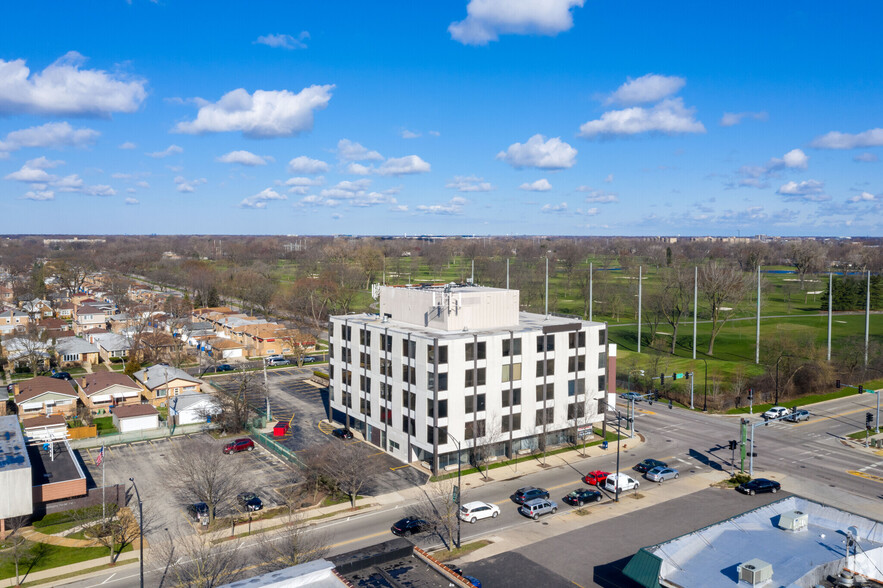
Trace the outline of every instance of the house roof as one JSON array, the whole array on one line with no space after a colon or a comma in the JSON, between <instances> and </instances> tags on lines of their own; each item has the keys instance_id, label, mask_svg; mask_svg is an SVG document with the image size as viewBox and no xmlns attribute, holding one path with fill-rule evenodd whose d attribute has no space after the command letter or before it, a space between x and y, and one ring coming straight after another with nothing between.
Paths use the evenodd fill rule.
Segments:
<instances>
[{"instance_id":1,"label":"house roof","mask_svg":"<svg viewBox=\"0 0 883 588\"><path fill-rule=\"evenodd\" d=\"M123 405L111 408L112 413L119 419L159 414L156 408L149 404L140 404L136 405Z\"/></svg>"},{"instance_id":2,"label":"house roof","mask_svg":"<svg viewBox=\"0 0 883 588\"><path fill-rule=\"evenodd\" d=\"M67 328L68 322L62 319L54 318L45 318L38 321L37 324L40 327L52 329L63 329Z\"/></svg>"},{"instance_id":3,"label":"house roof","mask_svg":"<svg viewBox=\"0 0 883 588\"><path fill-rule=\"evenodd\" d=\"M124 374L116 372L103 372L86 373L83 377L77 379L77 383L86 396L90 396L100 393L108 388L112 386L120 386L132 389L136 391L140 390L136 383L128 376Z\"/></svg>"},{"instance_id":4,"label":"house roof","mask_svg":"<svg viewBox=\"0 0 883 588\"><path fill-rule=\"evenodd\" d=\"M39 416L25 419L22 421L22 425L25 430L50 426L58 426L65 425L66 422L64 416L60 414L55 414L47 416Z\"/></svg>"},{"instance_id":5,"label":"house roof","mask_svg":"<svg viewBox=\"0 0 883 588\"><path fill-rule=\"evenodd\" d=\"M215 400L210 394L184 394L173 398L171 401L171 408L177 412L181 412L204 403L207 403L217 405Z\"/></svg>"},{"instance_id":6,"label":"house roof","mask_svg":"<svg viewBox=\"0 0 883 588\"><path fill-rule=\"evenodd\" d=\"M44 376L38 376L33 379L18 383L19 394L16 395L14 399L17 404L21 403L46 393L55 393L76 398L77 395L73 387L68 381Z\"/></svg>"},{"instance_id":7,"label":"house roof","mask_svg":"<svg viewBox=\"0 0 883 588\"><path fill-rule=\"evenodd\" d=\"M166 381L171 381L177 379L181 379L195 383L202 383L198 379L177 368L171 366L160 364L159 364L140 370L134 374L134 378L151 390L165 385Z\"/></svg>"},{"instance_id":8,"label":"house roof","mask_svg":"<svg viewBox=\"0 0 883 588\"><path fill-rule=\"evenodd\" d=\"M245 347L243 345L231 340L223 338L214 338L208 341L212 348L221 350L228 349L242 349Z\"/></svg>"},{"instance_id":9,"label":"house roof","mask_svg":"<svg viewBox=\"0 0 883 588\"><path fill-rule=\"evenodd\" d=\"M11 319L16 317L23 318L28 317L28 313L18 310L10 309L12 310L3 311L1 316L9 316Z\"/></svg>"},{"instance_id":10,"label":"house roof","mask_svg":"<svg viewBox=\"0 0 883 588\"><path fill-rule=\"evenodd\" d=\"M99 346L108 351L118 351L131 349L131 344L128 338L118 334L104 331L102 333L93 335L92 340Z\"/></svg>"},{"instance_id":11,"label":"house roof","mask_svg":"<svg viewBox=\"0 0 883 588\"><path fill-rule=\"evenodd\" d=\"M71 302L67 301L61 303L56 306L57 310L72 310L76 308L76 306Z\"/></svg>"},{"instance_id":12,"label":"house roof","mask_svg":"<svg viewBox=\"0 0 883 588\"><path fill-rule=\"evenodd\" d=\"M98 348L93 344L85 340L78 337L67 337L56 341L56 352L60 355L86 354L89 353L98 353Z\"/></svg>"}]
</instances>

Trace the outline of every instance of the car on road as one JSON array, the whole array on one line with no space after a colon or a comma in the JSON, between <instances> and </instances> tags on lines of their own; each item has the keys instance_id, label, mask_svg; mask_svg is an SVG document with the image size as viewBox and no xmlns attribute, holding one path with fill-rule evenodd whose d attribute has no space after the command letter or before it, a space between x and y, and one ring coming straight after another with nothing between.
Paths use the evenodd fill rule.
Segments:
<instances>
[{"instance_id":1,"label":"car on road","mask_svg":"<svg viewBox=\"0 0 883 588\"><path fill-rule=\"evenodd\" d=\"M234 369L232 365L228 364L221 364L217 366L216 365L215 371L218 372L224 372L233 371Z\"/></svg>"},{"instance_id":2,"label":"car on road","mask_svg":"<svg viewBox=\"0 0 883 588\"><path fill-rule=\"evenodd\" d=\"M250 511L258 511L262 509L263 505L261 499L253 492L244 492L237 495L237 501L241 509L247 512Z\"/></svg>"},{"instance_id":3,"label":"car on road","mask_svg":"<svg viewBox=\"0 0 883 588\"><path fill-rule=\"evenodd\" d=\"M675 468L663 467L660 466L652 469L645 473L646 479L653 482L662 482L666 480L675 479L679 478L679 473Z\"/></svg>"},{"instance_id":4,"label":"car on road","mask_svg":"<svg viewBox=\"0 0 883 588\"><path fill-rule=\"evenodd\" d=\"M518 509L520 513L532 519L537 520L542 515L549 514L553 514L557 512L557 505L555 502L545 499L538 498L524 502Z\"/></svg>"},{"instance_id":5,"label":"car on road","mask_svg":"<svg viewBox=\"0 0 883 588\"><path fill-rule=\"evenodd\" d=\"M339 438L346 440L353 439L353 435L352 431L347 428L337 428L332 431L332 435Z\"/></svg>"},{"instance_id":6,"label":"car on road","mask_svg":"<svg viewBox=\"0 0 883 588\"><path fill-rule=\"evenodd\" d=\"M810 418L810 412L807 410L796 410L798 411L793 411L784 418L785 421L793 422L808 421Z\"/></svg>"},{"instance_id":7,"label":"car on road","mask_svg":"<svg viewBox=\"0 0 883 588\"><path fill-rule=\"evenodd\" d=\"M243 451L253 451L255 447L254 441L249 438L240 438L226 444L223 450L224 454L236 453Z\"/></svg>"},{"instance_id":8,"label":"car on road","mask_svg":"<svg viewBox=\"0 0 883 588\"><path fill-rule=\"evenodd\" d=\"M431 524L427 521L413 516L409 516L398 521L391 526L392 533L399 536L407 536L431 530Z\"/></svg>"},{"instance_id":9,"label":"car on road","mask_svg":"<svg viewBox=\"0 0 883 588\"><path fill-rule=\"evenodd\" d=\"M642 395L636 392L627 392L620 395L620 398L627 401L634 401L638 402L642 400Z\"/></svg>"},{"instance_id":10,"label":"car on road","mask_svg":"<svg viewBox=\"0 0 883 588\"><path fill-rule=\"evenodd\" d=\"M737 487L737 491L750 495L754 495L760 493L777 493L781 488L780 483L775 481L763 478L758 478L742 484Z\"/></svg>"},{"instance_id":11,"label":"car on road","mask_svg":"<svg viewBox=\"0 0 883 588\"><path fill-rule=\"evenodd\" d=\"M461 520L474 524L478 520L486 518L496 518L500 512L500 508L496 505L478 501L474 501L461 505L458 515Z\"/></svg>"},{"instance_id":12,"label":"car on road","mask_svg":"<svg viewBox=\"0 0 883 588\"><path fill-rule=\"evenodd\" d=\"M510 498L517 504L522 504L535 499L547 499L551 496L548 491L542 488L537 488L530 486L518 489Z\"/></svg>"},{"instance_id":13,"label":"car on road","mask_svg":"<svg viewBox=\"0 0 883 588\"><path fill-rule=\"evenodd\" d=\"M283 358L281 359L273 358L267 360L267 366L278 366L291 365L291 361L287 359Z\"/></svg>"},{"instance_id":14,"label":"car on road","mask_svg":"<svg viewBox=\"0 0 883 588\"><path fill-rule=\"evenodd\" d=\"M783 416L789 413L789 409L781 406L774 406L762 414L762 418L765 420L775 419Z\"/></svg>"},{"instance_id":15,"label":"car on road","mask_svg":"<svg viewBox=\"0 0 883 588\"><path fill-rule=\"evenodd\" d=\"M617 482L617 474L612 474L607 478L603 487L607 491L617 493L634 489L637 489L640 485L638 481L623 473L619 473Z\"/></svg>"},{"instance_id":16,"label":"car on road","mask_svg":"<svg viewBox=\"0 0 883 588\"><path fill-rule=\"evenodd\" d=\"M71 374L67 372L54 372L50 377L55 379L59 379L69 381L72 379Z\"/></svg>"},{"instance_id":17,"label":"car on road","mask_svg":"<svg viewBox=\"0 0 883 588\"><path fill-rule=\"evenodd\" d=\"M583 481L587 484L591 485L600 486L605 482L610 473L603 471L598 470L587 473L587 475L583 477Z\"/></svg>"},{"instance_id":18,"label":"car on road","mask_svg":"<svg viewBox=\"0 0 883 588\"><path fill-rule=\"evenodd\" d=\"M563 498L564 502L576 506L581 506L584 504L592 502L599 502L603 499L603 494L596 490L585 488L580 488L571 492Z\"/></svg>"},{"instance_id":19,"label":"car on road","mask_svg":"<svg viewBox=\"0 0 883 588\"><path fill-rule=\"evenodd\" d=\"M645 459L639 463L634 466L633 469L641 473L645 473L657 467L667 467L666 463L659 460L653 459Z\"/></svg>"},{"instance_id":20,"label":"car on road","mask_svg":"<svg viewBox=\"0 0 883 588\"><path fill-rule=\"evenodd\" d=\"M306 356L302 358L302 359L304 363L311 363L319 361L317 357L311 356Z\"/></svg>"}]
</instances>

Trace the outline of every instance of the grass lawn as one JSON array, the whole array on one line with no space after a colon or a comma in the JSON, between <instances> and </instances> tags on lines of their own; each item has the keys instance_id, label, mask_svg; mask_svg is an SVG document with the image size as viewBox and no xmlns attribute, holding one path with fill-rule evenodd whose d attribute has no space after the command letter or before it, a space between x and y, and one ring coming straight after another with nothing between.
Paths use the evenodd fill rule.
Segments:
<instances>
[{"instance_id":1,"label":"grass lawn","mask_svg":"<svg viewBox=\"0 0 883 588\"><path fill-rule=\"evenodd\" d=\"M106 417L97 417L93 419L93 424L97 427L97 431L99 436L119 433L118 431L113 425L113 417L108 416Z\"/></svg>"},{"instance_id":2,"label":"grass lawn","mask_svg":"<svg viewBox=\"0 0 883 588\"><path fill-rule=\"evenodd\" d=\"M493 542L485 539L476 541L461 545L461 547L448 550L442 550L436 551L431 554L435 559L441 562L449 561L491 544Z\"/></svg>"},{"instance_id":3,"label":"grass lawn","mask_svg":"<svg viewBox=\"0 0 883 588\"><path fill-rule=\"evenodd\" d=\"M779 405L787 408L798 407L806 407L807 405L857 394L857 390L853 389L842 388L829 393L804 396L796 399L780 402ZM771 408L774 404L755 404L752 409L755 414L760 414ZM749 414L749 406L745 406L728 410L726 414Z\"/></svg>"},{"instance_id":4,"label":"grass lawn","mask_svg":"<svg viewBox=\"0 0 883 588\"><path fill-rule=\"evenodd\" d=\"M98 558L107 558L109 550L104 546L78 548L28 542L31 551L19 563L19 571L22 576L27 572L31 573ZM0 579L15 577L15 563L6 559L0 565ZM133 549L130 544L122 552L127 552Z\"/></svg>"}]
</instances>

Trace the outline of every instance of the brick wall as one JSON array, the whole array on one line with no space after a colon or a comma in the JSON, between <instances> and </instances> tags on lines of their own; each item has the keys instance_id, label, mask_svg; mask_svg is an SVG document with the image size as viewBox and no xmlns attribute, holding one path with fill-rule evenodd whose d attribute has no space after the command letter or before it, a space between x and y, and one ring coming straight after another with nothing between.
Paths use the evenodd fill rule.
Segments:
<instances>
[{"instance_id":1,"label":"brick wall","mask_svg":"<svg viewBox=\"0 0 883 588\"><path fill-rule=\"evenodd\" d=\"M102 504L102 493L101 488L92 488L83 492L84 495L64 500L38 504L37 492L38 488L34 487L34 518L42 517L46 514L94 506ZM117 484L105 487L105 502L126 506L128 498L125 485ZM82 483L85 487L85 480L81 480ZM69 483L65 482L54 485Z\"/></svg>"}]
</instances>

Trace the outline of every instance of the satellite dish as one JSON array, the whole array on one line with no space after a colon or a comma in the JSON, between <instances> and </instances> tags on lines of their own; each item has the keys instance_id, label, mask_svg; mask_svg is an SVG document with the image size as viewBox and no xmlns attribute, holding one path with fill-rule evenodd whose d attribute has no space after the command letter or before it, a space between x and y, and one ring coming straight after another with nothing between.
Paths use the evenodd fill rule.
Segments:
<instances>
[{"instance_id":1,"label":"satellite dish","mask_svg":"<svg viewBox=\"0 0 883 588\"><path fill-rule=\"evenodd\" d=\"M853 540L857 541L859 540L859 536L857 528L854 526L849 526L847 529L848 534L850 535Z\"/></svg>"}]
</instances>

